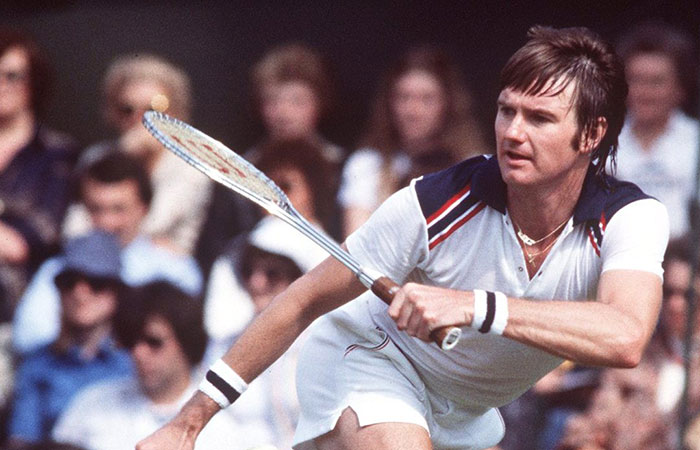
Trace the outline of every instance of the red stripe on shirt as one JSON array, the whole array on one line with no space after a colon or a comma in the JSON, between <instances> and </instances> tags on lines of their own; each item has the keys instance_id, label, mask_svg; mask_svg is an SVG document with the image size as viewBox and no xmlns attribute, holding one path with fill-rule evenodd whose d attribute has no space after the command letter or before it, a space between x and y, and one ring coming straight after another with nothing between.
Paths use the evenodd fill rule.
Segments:
<instances>
[{"instance_id":1,"label":"red stripe on shirt","mask_svg":"<svg viewBox=\"0 0 700 450\"><path fill-rule=\"evenodd\" d=\"M445 233L441 235L435 240L429 244L429 250L433 249L437 245L446 239L459 228L481 211L487 204L483 202L479 202L472 210L472 211L460 220L454 223Z\"/></svg>"},{"instance_id":2,"label":"red stripe on shirt","mask_svg":"<svg viewBox=\"0 0 700 450\"><path fill-rule=\"evenodd\" d=\"M470 190L470 184L468 184L460 191L452 197L438 210L427 218L426 221L428 225L434 220L438 217L446 210L454 204L463 196Z\"/></svg>"},{"instance_id":3,"label":"red stripe on shirt","mask_svg":"<svg viewBox=\"0 0 700 450\"><path fill-rule=\"evenodd\" d=\"M595 252L596 252L597 256L600 256L600 250L595 240L595 238L592 229L589 228L588 231L589 239Z\"/></svg>"}]
</instances>

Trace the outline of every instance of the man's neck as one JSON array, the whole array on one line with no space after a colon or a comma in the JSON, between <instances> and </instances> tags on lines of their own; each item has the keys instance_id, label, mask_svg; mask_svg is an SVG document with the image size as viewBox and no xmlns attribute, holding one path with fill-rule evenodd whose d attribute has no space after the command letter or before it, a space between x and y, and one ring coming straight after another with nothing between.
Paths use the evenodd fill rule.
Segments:
<instances>
[{"instance_id":1,"label":"man's neck","mask_svg":"<svg viewBox=\"0 0 700 450\"><path fill-rule=\"evenodd\" d=\"M166 149L162 148L155 151L151 151L144 155L143 161L148 173L152 175L158 165L162 159L165 154Z\"/></svg>"},{"instance_id":2,"label":"man's neck","mask_svg":"<svg viewBox=\"0 0 700 450\"><path fill-rule=\"evenodd\" d=\"M25 111L14 115L0 118L0 170L4 169L9 163L18 151L28 144L31 140L35 131L35 119L33 115L30 111Z\"/></svg>"},{"instance_id":3,"label":"man's neck","mask_svg":"<svg viewBox=\"0 0 700 450\"><path fill-rule=\"evenodd\" d=\"M670 115L662 121L645 122L632 120L631 125L632 132L644 151L649 151L658 138L664 133L667 128L670 119Z\"/></svg>"},{"instance_id":4,"label":"man's neck","mask_svg":"<svg viewBox=\"0 0 700 450\"><path fill-rule=\"evenodd\" d=\"M173 376L169 383L165 386L161 386L157 389L146 389L144 393L155 406L163 406L173 404L179 401L185 393L190 387L192 382L191 373L188 371Z\"/></svg>"},{"instance_id":5,"label":"man's neck","mask_svg":"<svg viewBox=\"0 0 700 450\"><path fill-rule=\"evenodd\" d=\"M535 239L546 235L572 216L582 190L584 180L586 175L586 171L578 170L569 177L562 183L555 183L544 186L523 187L519 186L514 188L508 187L507 200L507 207L510 215L520 229L529 236Z\"/></svg>"},{"instance_id":6,"label":"man's neck","mask_svg":"<svg viewBox=\"0 0 700 450\"><path fill-rule=\"evenodd\" d=\"M402 144L402 150L408 154L413 157L421 155L431 150L435 149L438 145L437 140L432 138L424 138L426 139L421 139L405 140Z\"/></svg>"},{"instance_id":7,"label":"man's neck","mask_svg":"<svg viewBox=\"0 0 700 450\"><path fill-rule=\"evenodd\" d=\"M111 326L106 323L87 328L77 328L64 325L56 342L56 347L63 351L66 351L73 346L79 347L81 356L86 359L92 359L97 355L104 340L109 337L111 330Z\"/></svg>"}]
</instances>

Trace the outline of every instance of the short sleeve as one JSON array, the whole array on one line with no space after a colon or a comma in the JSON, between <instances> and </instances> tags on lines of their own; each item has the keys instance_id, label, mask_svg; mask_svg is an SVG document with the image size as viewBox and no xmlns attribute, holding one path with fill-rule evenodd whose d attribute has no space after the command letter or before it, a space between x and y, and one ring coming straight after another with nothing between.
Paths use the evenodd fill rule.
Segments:
<instances>
[{"instance_id":1,"label":"short sleeve","mask_svg":"<svg viewBox=\"0 0 700 450\"><path fill-rule=\"evenodd\" d=\"M369 210L375 210L378 202L378 193L379 174L381 170L382 160L381 156L375 151L367 149L361 149L352 154L348 159L343 169L341 183L338 195L338 200L341 206L346 208L351 207L360 207Z\"/></svg>"},{"instance_id":2,"label":"short sleeve","mask_svg":"<svg viewBox=\"0 0 700 450\"><path fill-rule=\"evenodd\" d=\"M612 217L605 230L601 254L603 261L603 272L610 270L637 270L651 272L661 277L663 273L662 263L669 237L669 221L666 209L661 203L654 199L643 199L631 203L621 209Z\"/></svg>"},{"instance_id":3,"label":"short sleeve","mask_svg":"<svg viewBox=\"0 0 700 450\"><path fill-rule=\"evenodd\" d=\"M379 207L365 224L347 238L346 244L351 254L359 260L363 266L377 270L388 276L398 283L402 283L408 275L427 255L427 234L422 213L418 204L413 187L409 186L400 190L388 199Z\"/></svg>"}]
</instances>

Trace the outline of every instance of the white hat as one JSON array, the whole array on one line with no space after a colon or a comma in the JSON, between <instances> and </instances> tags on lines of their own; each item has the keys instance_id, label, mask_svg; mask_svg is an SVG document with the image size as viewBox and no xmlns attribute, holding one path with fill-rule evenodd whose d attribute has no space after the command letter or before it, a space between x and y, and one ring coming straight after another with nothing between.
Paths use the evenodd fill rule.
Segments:
<instances>
[{"instance_id":1,"label":"white hat","mask_svg":"<svg viewBox=\"0 0 700 450\"><path fill-rule=\"evenodd\" d=\"M260 221L251 232L249 236L249 243L255 247L267 252L284 256L289 258L296 263L303 272L307 272L328 256L328 253L303 234L281 220L273 216L267 216L260 220Z\"/></svg>"}]
</instances>

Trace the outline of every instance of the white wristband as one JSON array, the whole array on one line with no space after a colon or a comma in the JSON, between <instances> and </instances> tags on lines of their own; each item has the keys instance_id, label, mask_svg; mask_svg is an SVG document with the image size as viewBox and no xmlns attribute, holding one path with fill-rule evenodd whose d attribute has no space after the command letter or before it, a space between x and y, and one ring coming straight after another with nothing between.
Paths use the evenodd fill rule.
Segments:
<instances>
[{"instance_id":1,"label":"white wristband","mask_svg":"<svg viewBox=\"0 0 700 450\"><path fill-rule=\"evenodd\" d=\"M473 291L474 297L474 310L472 322L470 326L477 330L481 328L485 319L487 310L487 293L483 290L476 289Z\"/></svg>"},{"instance_id":2,"label":"white wristband","mask_svg":"<svg viewBox=\"0 0 700 450\"><path fill-rule=\"evenodd\" d=\"M218 359L210 368L198 388L202 392L216 402L222 409L225 408L235 401L248 387L247 383L230 367L223 360Z\"/></svg>"},{"instance_id":3,"label":"white wristband","mask_svg":"<svg viewBox=\"0 0 700 450\"><path fill-rule=\"evenodd\" d=\"M495 305L496 307L495 312L495 316L489 332L493 334L502 335L506 327L509 315L508 310L508 302L507 297L504 293L500 292L495 292Z\"/></svg>"},{"instance_id":4,"label":"white wristband","mask_svg":"<svg viewBox=\"0 0 700 450\"><path fill-rule=\"evenodd\" d=\"M508 319L508 304L506 295L500 292L490 292L477 289L473 291L474 295L474 312L471 327L482 333L486 333L502 335L506 327Z\"/></svg>"}]
</instances>

